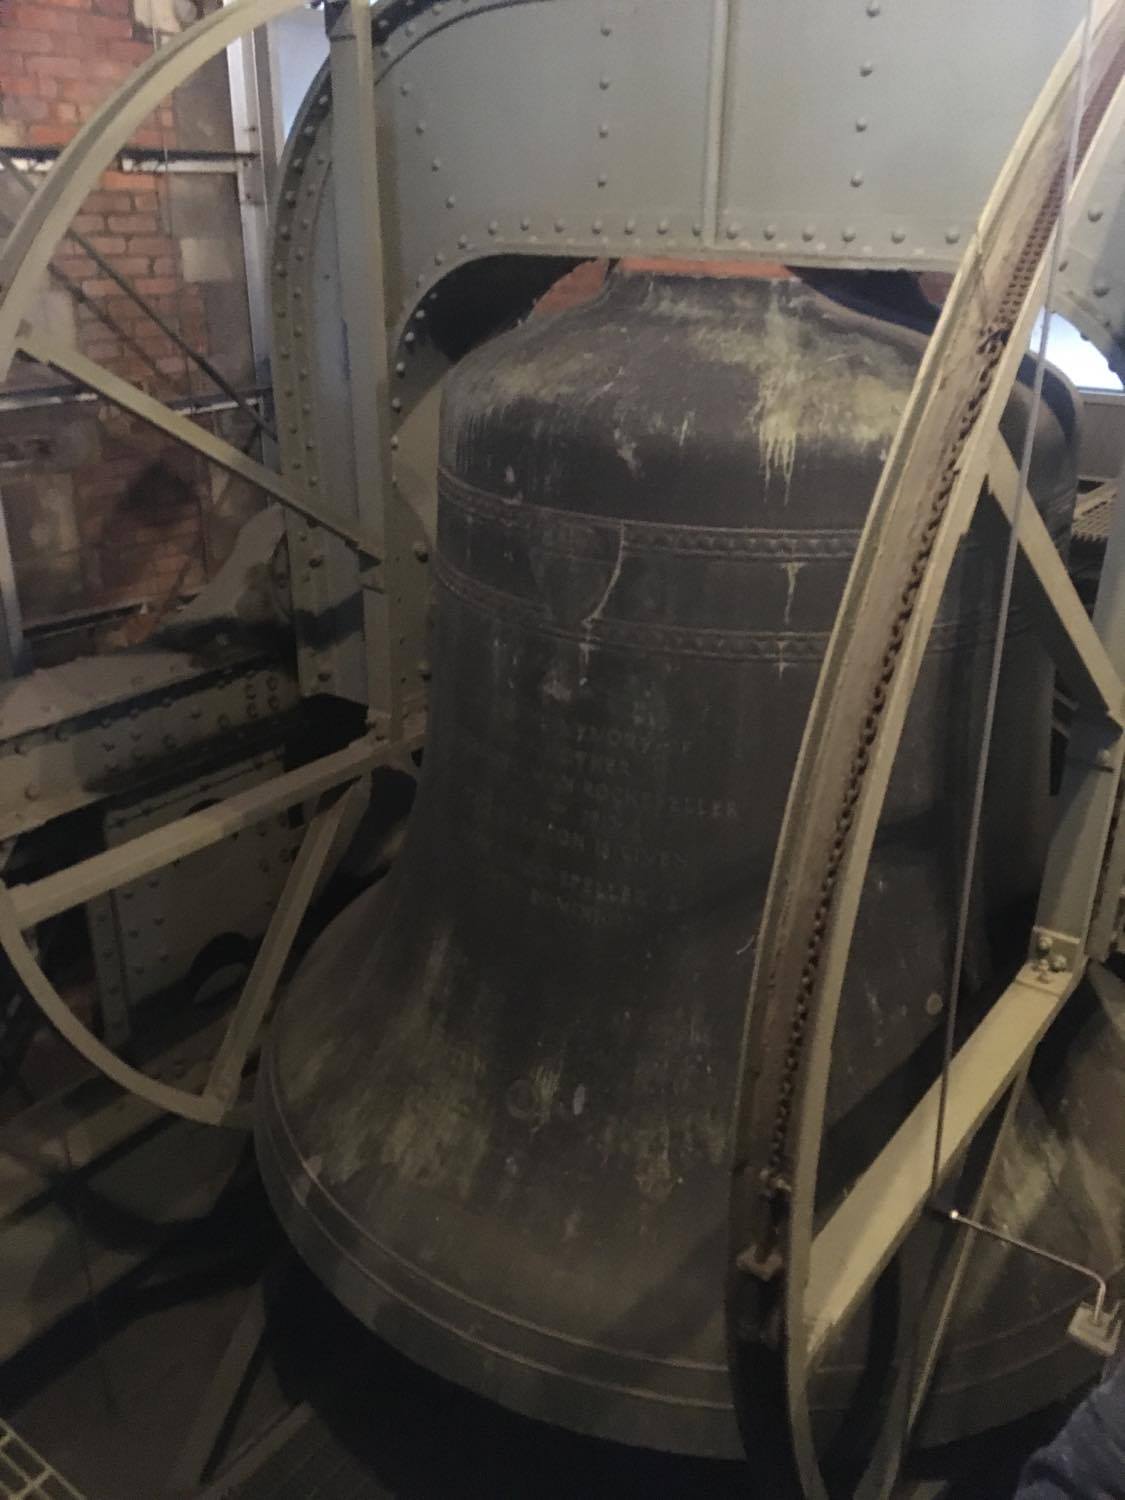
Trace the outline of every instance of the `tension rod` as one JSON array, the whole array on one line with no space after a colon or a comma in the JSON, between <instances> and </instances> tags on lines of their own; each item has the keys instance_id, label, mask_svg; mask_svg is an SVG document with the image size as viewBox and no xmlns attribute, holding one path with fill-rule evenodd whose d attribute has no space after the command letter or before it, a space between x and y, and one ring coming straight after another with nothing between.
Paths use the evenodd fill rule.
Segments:
<instances>
[{"instance_id":1,"label":"tension rod","mask_svg":"<svg viewBox=\"0 0 1125 1500\"><path fill-rule=\"evenodd\" d=\"M957 1210L934 1205L934 1212L954 1224L998 1241L1032 1256L1071 1271L1095 1284L1096 1293L1093 1305L1083 1304L1076 1310L1068 1331L1072 1338L1108 1358L1116 1351L1121 1331L1121 1321L1118 1308L1107 1309L1109 1291L1107 1281L1090 1267L1061 1256L962 1214Z\"/></svg>"}]
</instances>

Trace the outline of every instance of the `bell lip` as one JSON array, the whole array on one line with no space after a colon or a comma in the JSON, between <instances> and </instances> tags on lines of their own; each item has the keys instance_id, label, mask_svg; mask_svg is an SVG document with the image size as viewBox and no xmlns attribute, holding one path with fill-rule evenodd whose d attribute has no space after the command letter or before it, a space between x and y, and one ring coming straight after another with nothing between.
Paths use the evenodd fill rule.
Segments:
<instances>
[{"instance_id":1,"label":"bell lip","mask_svg":"<svg viewBox=\"0 0 1125 1500\"><path fill-rule=\"evenodd\" d=\"M541 1357L512 1348L513 1320L484 1310L423 1271L395 1261L369 1235L357 1236L353 1249L343 1246L326 1219L348 1220L307 1169L280 1110L271 1049L267 1048L256 1089L254 1134L257 1160L269 1200L294 1248L336 1299L369 1330L408 1358L448 1380L521 1415L586 1436L619 1444L714 1460L746 1459L724 1373L646 1363L643 1368L711 1388L720 1381L724 1399L637 1387L638 1357L606 1351L591 1352L546 1331L528 1338ZM544 1343L582 1358L587 1368L580 1375L542 1357ZM594 1374L589 1366L598 1365L606 1374ZM420 1305L419 1293L435 1307Z\"/></svg>"}]
</instances>

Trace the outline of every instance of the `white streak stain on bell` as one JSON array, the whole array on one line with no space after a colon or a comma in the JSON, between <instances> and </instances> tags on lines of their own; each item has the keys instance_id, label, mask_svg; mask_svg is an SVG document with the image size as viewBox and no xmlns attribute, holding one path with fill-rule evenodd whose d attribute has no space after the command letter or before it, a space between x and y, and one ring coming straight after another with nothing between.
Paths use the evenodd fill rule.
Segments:
<instances>
[{"instance_id":1,"label":"white streak stain on bell","mask_svg":"<svg viewBox=\"0 0 1125 1500\"><path fill-rule=\"evenodd\" d=\"M798 574L804 566L803 562L797 561L789 561L781 565L787 576L787 594L784 615L784 623L789 624Z\"/></svg>"}]
</instances>

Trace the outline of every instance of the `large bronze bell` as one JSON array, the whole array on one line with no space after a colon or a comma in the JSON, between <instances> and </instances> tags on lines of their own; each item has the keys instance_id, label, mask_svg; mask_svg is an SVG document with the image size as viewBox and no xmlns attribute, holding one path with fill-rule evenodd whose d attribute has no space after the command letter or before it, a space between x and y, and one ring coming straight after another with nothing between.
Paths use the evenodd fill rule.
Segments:
<instances>
[{"instance_id":1,"label":"large bronze bell","mask_svg":"<svg viewBox=\"0 0 1125 1500\"><path fill-rule=\"evenodd\" d=\"M759 917L792 767L851 556L926 342L897 280L806 281L781 271L728 277L624 267L585 306L534 318L465 359L447 382L442 430L433 703L422 783L403 854L387 881L356 901L322 936L290 988L273 1028L260 1089L259 1154L272 1198L296 1246L345 1304L373 1330L420 1362L517 1410L592 1434L706 1455L740 1451L727 1382L722 1315L730 1118L738 1042ZM829 1195L876 1149L932 1074L936 997L947 993L957 882L998 598L998 555L974 529L963 546L921 673L868 880L838 1033L822 1181ZM997 745L1020 748L994 774L968 958L970 990L984 991L1006 955L1011 913L1034 894L1047 801L1052 676L1016 598L1006 654ZM1055 536L1064 536L1075 490L1074 411L1066 386L1049 379L1031 486ZM1019 445L1028 399L1017 387L1004 430Z\"/></svg>"}]
</instances>

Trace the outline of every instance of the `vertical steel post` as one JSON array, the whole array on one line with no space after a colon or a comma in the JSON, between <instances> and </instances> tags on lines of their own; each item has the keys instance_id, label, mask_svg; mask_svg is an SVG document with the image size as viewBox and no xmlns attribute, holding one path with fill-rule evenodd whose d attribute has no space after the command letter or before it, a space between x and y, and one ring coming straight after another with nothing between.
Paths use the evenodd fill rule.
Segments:
<instances>
[{"instance_id":1,"label":"vertical steel post","mask_svg":"<svg viewBox=\"0 0 1125 1500\"><path fill-rule=\"evenodd\" d=\"M269 202L276 176L278 148L265 29L241 37L228 48L227 55L234 148L238 155L237 180L255 380L260 385L268 380L271 342L268 267Z\"/></svg>"},{"instance_id":2,"label":"vertical steel post","mask_svg":"<svg viewBox=\"0 0 1125 1500\"><path fill-rule=\"evenodd\" d=\"M403 594L402 575L406 560L406 534L401 504L394 492L390 443L390 379L377 144L374 62L369 5L366 0L340 0L326 7L332 89L332 172L338 248L338 264L346 346L357 508L360 522L379 548L383 562L375 569L361 559L369 714L375 732L397 740L402 731L404 678L398 618Z\"/></svg>"},{"instance_id":3,"label":"vertical steel post","mask_svg":"<svg viewBox=\"0 0 1125 1500\"><path fill-rule=\"evenodd\" d=\"M1106 847L1118 793L1125 742L1117 725L1089 711L1079 711L1072 724L1066 765L1059 797L1059 814L1045 871L1033 943L1033 960L1057 969L1071 968L1088 946L1090 926L1104 866ZM1125 674L1125 503L1117 501L1093 614L1094 626L1118 674ZM1125 479L1125 468L1118 486L1119 496Z\"/></svg>"},{"instance_id":4,"label":"vertical steel post","mask_svg":"<svg viewBox=\"0 0 1125 1500\"><path fill-rule=\"evenodd\" d=\"M0 682L30 670L30 659L22 627L22 618L4 511L2 494L0 494Z\"/></svg>"}]
</instances>

